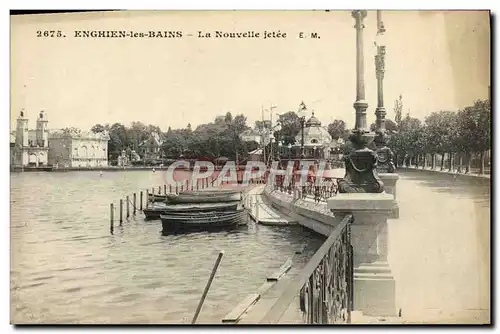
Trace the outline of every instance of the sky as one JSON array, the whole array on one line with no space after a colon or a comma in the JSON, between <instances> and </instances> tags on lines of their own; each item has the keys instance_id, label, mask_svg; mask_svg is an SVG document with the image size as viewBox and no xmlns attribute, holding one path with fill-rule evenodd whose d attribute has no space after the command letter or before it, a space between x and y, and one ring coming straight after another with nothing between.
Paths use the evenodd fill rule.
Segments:
<instances>
[{"instance_id":1,"label":"sky","mask_svg":"<svg viewBox=\"0 0 500 334\"><path fill-rule=\"evenodd\" d=\"M15 128L15 121L22 107L26 110L32 129L39 111L44 109L49 120L49 128L76 127L86 131L94 125L119 122L128 125L134 121L157 125L163 129L185 127L189 122L193 128L228 112L246 115L249 126L262 117L262 108L276 107L274 113L296 112L301 101L326 125L334 119L343 119L350 128L354 125L354 103L356 90L356 38L353 19L349 11L301 11L205 12L129 11L112 13L58 14L11 17L11 126ZM393 101L403 94L404 112L421 119L436 110L455 110L487 97L490 80L490 39L489 12L453 12L383 11L382 16L386 29L386 69L384 83L384 101L389 118L394 118ZM366 92L368 123L375 121L376 87L374 58L376 29L376 13L369 10L363 33ZM75 38L75 30L183 31L183 38ZM217 30L228 32L253 32L276 31L287 34L286 38L254 38L238 39L198 38L199 31L213 33ZM37 31L60 30L66 38L37 38ZM310 38L312 32L317 33L321 38ZM268 120L272 115L265 111L264 116ZM301 31L306 38L298 38Z\"/></svg>"}]
</instances>

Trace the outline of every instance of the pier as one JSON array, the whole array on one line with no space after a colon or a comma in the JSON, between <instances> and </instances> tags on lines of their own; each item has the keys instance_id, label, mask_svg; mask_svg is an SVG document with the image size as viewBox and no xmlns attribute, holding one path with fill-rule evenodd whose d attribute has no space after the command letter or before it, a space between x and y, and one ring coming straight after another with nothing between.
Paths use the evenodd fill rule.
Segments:
<instances>
[{"instance_id":1,"label":"pier","mask_svg":"<svg viewBox=\"0 0 500 334\"><path fill-rule=\"evenodd\" d=\"M360 229L356 224L356 219L364 219L363 215L332 214L328 209L329 201L316 203L311 199L294 199L293 195L268 187L262 193L269 210L288 212L280 216L295 220L298 224L329 237L303 270L291 270L273 288L268 290L239 317L237 324L278 323L285 324L339 322L367 324L472 323L487 323L490 318L488 290L489 278L487 241L489 233L489 222L487 208L479 216L475 213L475 200L484 203L481 194L489 194L489 182L487 178L481 180L474 176L458 180L447 174L425 172L408 169L400 172L397 185L399 217L393 217L394 203L391 198L384 209L387 220L386 230L374 236L375 246L363 247L363 242L370 241L356 236ZM349 275L353 281L351 290L343 290L345 302L335 310L324 310L319 306L304 307L303 291L308 288L307 281L314 272L313 268L320 270L316 275L329 267L327 274L338 279L338 275L347 275L344 281L349 287ZM328 266L320 265L334 239L341 244L352 245L352 263L344 262L344 267L339 267L340 263ZM436 215L435 206L443 205L446 212L456 212L452 217L446 218ZM366 258L359 248L371 249L368 264L358 258ZM311 297L317 302L325 297L318 289ZM322 285L331 278L310 278ZM461 243L469 252L458 252L455 246ZM455 201L453 195L457 191L464 195L462 200ZM350 236L350 242L342 238L343 228ZM333 201L343 199L341 195L332 197ZM377 290L368 290L375 281ZM472 229L477 238L469 238ZM448 278L443 281L443 274ZM339 313L344 318L338 319Z\"/></svg>"}]
</instances>

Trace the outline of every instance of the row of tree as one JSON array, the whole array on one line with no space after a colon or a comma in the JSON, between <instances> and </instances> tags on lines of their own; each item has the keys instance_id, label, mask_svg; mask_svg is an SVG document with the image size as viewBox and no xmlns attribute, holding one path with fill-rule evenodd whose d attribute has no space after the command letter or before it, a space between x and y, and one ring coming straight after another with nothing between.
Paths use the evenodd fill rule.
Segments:
<instances>
[{"instance_id":1,"label":"row of tree","mask_svg":"<svg viewBox=\"0 0 500 334\"><path fill-rule=\"evenodd\" d=\"M468 170L472 158L479 154L481 163L479 167L484 172L484 153L491 148L491 106L489 100L480 100L458 112L446 111L434 112L423 121L412 117L409 112L403 119L403 99L401 95L394 105L394 120L386 119L386 126L389 136L389 145L395 154L396 165L409 164L429 164L428 160L435 164L436 156L440 157L440 165L444 168L445 161L442 157L446 154L451 169L451 161L458 157L459 164ZM248 158L248 153L258 147L258 143L242 141L240 136L243 132L251 129L260 134L272 128L269 121L256 121L252 127L247 125L247 118L241 114L234 116L229 112L222 116L217 116L213 122L199 125L194 131L189 123L184 129L168 129L165 133L157 126L134 122L128 127L119 123L108 125L97 124L92 128L93 132L108 131L110 137L108 153L110 161L115 160L124 150L130 153L132 149L141 154L141 144L149 138L154 131L162 138L161 155L165 158L176 159L180 157L187 158L203 158L212 160L222 157L243 161ZM295 112L291 111L280 115L277 122L281 125L281 129L274 132L274 136L285 145L294 144L301 130L301 121ZM349 148L348 137L350 132L343 120L337 119L327 125L327 130L334 140L341 138L348 142L342 149L347 152ZM375 124L370 124L371 131L375 131Z\"/></svg>"},{"instance_id":2,"label":"row of tree","mask_svg":"<svg viewBox=\"0 0 500 334\"><path fill-rule=\"evenodd\" d=\"M397 165L431 166L435 169L438 156L442 171L445 167L445 163L451 171L455 166L460 171L469 172L472 160L479 155L478 166L481 174L484 173L485 159L485 153L491 149L491 104L489 100L477 100L474 104L456 112L452 111L442 111L434 112L425 118L423 122L407 113L406 117L402 118L403 103L401 95L394 103L395 122L388 127L390 138L389 145L395 154Z\"/></svg>"},{"instance_id":3,"label":"row of tree","mask_svg":"<svg viewBox=\"0 0 500 334\"><path fill-rule=\"evenodd\" d=\"M217 116L213 122L199 125L194 131L189 123L186 128L178 129L169 129L164 133L157 125L146 125L140 122L134 122L128 127L119 123L102 125L98 124L94 125L91 130L95 133L107 131L110 137L108 150L110 161L116 160L123 150L129 156L133 150L140 154L142 149L141 144L148 140L153 132L158 133L162 139L161 154L165 158L176 159L180 157L187 158L203 158L212 160L222 157L242 161L248 158L248 153L257 148L259 144L255 142L245 142L239 137L243 132L252 129L256 134L261 134L272 129L270 121L256 121L253 127L247 126L247 118L242 114L234 116L229 112L222 116ZM295 112L291 111L279 116L278 122L281 126L280 130L273 133L275 137L285 145L295 144L295 139L301 130L299 118ZM328 130L334 139L342 138L346 139L349 133L343 120L335 120L328 126Z\"/></svg>"}]
</instances>

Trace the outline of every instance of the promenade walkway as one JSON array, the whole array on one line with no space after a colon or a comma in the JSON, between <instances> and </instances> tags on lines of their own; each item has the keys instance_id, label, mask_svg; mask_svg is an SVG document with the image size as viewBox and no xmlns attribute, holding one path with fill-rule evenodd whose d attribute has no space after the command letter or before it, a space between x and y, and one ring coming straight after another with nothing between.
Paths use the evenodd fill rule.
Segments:
<instances>
[{"instance_id":1,"label":"promenade walkway","mask_svg":"<svg viewBox=\"0 0 500 334\"><path fill-rule=\"evenodd\" d=\"M428 172L444 173L444 174L460 176L467 177L472 177L485 178L490 179L491 177L490 172L490 168L484 171L488 173L482 174L478 174L479 170L475 169L476 170L471 170L471 172L466 174L462 173L457 173L457 170L449 171L448 169L440 170L440 167L433 169L429 167L424 168L420 167L411 166L409 167L401 167L400 170L410 169L413 170L430 171Z\"/></svg>"},{"instance_id":2,"label":"promenade walkway","mask_svg":"<svg viewBox=\"0 0 500 334\"><path fill-rule=\"evenodd\" d=\"M396 293L397 305L402 311L402 318L377 318L367 317L355 312L352 318L352 323L377 323L381 324L402 323L412 324L417 323L435 324L440 323L465 324L476 323L488 323L490 319L490 193L489 180L484 178L456 178L446 173L428 173L410 169L397 171L400 176L397 186L397 199L400 210L400 217L389 221L389 260L396 282ZM260 301L260 306L250 315L258 318L258 313L263 314L272 305L273 297L280 295L277 287ZM302 319L296 300L290 307L283 319L283 323L300 323ZM292 268L285 279L290 280L297 274ZM244 323L253 322L250 316ZM255 192L261 191L260 186Z\"/></svg>"},{"instance_id":3,"label":"promenade walkway","mask_svg":"<svg viewBox=\"0 0 500 334\"><path fill-rule=\"evenodd\" d=\"M265 225L286 225L294 224L298 223L291 218L279 212L274 209L264 201L262 194L266 185L259 185L250 189L247 193L247 197L246 205L250 208L249 212L252 219L256 222Z\"/></svg>"},{"instance_id":4,"label":"promenade walkway","mask_svg":"<svg viewBox=\"0 0 500 334\"><path fill-rule=\"evenodd\" d=\"M490 188L487 180L471 178L456 179L442 173L427 173L415 170L398 171L401 178L397 185L397 198L400 209L400 218L389 222L389 231L390 243L389 258L397 284L397 293L398 303L402 309L404 321L412 323L484 323L489 320L490 268Z\"/></svg>"}]
</instances>

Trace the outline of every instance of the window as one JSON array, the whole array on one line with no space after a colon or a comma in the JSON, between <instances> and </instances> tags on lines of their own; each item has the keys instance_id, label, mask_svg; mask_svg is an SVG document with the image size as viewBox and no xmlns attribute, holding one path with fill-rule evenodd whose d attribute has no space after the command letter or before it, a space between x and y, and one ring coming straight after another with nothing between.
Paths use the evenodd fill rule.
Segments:
<instances>
[{"instance_id":1,"label":"window","mask_svg":"<svg viewBox=\"0 0 500 334\"><path fill-rule=\"evenodd\" d=\"M312 139L311 142L313 144L317 144L318 142L318 140L316 139Z\"/></svg>"}]
</instances>

